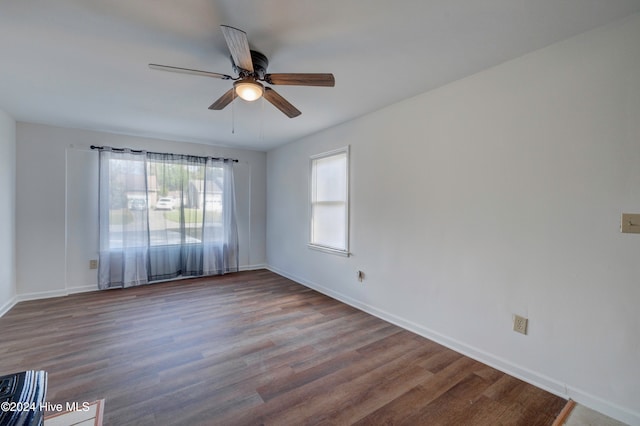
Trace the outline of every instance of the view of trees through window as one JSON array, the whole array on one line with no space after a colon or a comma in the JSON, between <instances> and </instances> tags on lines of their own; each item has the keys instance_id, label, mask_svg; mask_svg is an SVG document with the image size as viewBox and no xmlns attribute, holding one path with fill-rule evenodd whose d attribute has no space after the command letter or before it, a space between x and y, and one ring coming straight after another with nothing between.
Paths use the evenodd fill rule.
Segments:
<instances>
[{"instance_id":1,"label":"view of trees through window","mask_svg":"<svg viewBox=\"0 0 640 426\"><path fill-rule=\"evenodd\" d=\"M117 248L130 245L127 241L140 244L137 240L147 240L144 235L148 235L150 245L166 245L190 243L200 243L203 232L214 232L222 226L222 189L224 185L224 168L205 164L205 160L187 162L183 160L173 161L146 159L142 155L131 159L112 158L109 162L109 198L110 248Z\"/></svg>"}]
</instances>

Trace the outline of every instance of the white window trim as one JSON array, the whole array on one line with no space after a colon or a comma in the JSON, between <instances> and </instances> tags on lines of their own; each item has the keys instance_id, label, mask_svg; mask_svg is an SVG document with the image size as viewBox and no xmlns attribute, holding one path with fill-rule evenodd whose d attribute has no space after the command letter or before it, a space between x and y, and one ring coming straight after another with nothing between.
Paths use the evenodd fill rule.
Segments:
<instances>
[{"instance_id":1,"label":"white window trim","mask_svg":"<svg viewBox=\"0 0 640 426\"><path fill-rule=\"evenodd\" d=\"M345 257L349 257L351 253L349 252L350 242L350 145L318 154L313 155L309 157L309 181L308 186L309 190L308 211L308 247L311 249ZM345 217L345 250L341 249L322 245L312 242L312 229L313 211L312 207L313 201L313 193L312 189L313 177L313 161L315 160L343 153L346 153L346 194Z\"/></svg>"}]
</instances>

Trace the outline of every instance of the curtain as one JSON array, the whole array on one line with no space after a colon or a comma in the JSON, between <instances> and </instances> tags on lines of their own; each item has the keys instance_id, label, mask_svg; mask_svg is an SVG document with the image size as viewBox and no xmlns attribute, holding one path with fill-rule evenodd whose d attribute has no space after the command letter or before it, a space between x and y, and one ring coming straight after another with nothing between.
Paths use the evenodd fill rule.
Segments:
<instances>
[{"instance_id":1,"label":"curtain","mask_svg":"<svg viewBox=\"0 0 640 426\"><path fill-rule=\"evenodd\" d=\"M139 152L115 152L105 148L100 153L100 245L99 288L126 287L179 277L213 275L238 271L238 243L232 161L186 155Z\"/></svg>"},{"instance_id":2,"label":"curtain","mask_svg":"<svg viewBox=\"0 0 640 426\"><path fill-rule=\"evenodd\" d=\"M146 187L146 156L128 152L116 153L103 150L100 154L99 169L99 229L100 237L98 282L99 288L122 287L144 284L148 283L149 247L149 232L148 217L145 210L148 205ZM145 208L137 207L143 203Z\"/></svg>"}]
</instances>

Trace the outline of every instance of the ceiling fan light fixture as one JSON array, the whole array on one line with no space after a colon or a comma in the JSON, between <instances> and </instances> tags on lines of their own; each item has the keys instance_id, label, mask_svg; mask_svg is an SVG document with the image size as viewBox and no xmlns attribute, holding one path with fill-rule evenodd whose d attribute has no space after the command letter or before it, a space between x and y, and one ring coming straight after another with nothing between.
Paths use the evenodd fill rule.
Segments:
<instances>
[{"instance_id":1,"label":"ceiling fan light fixture","mask_svg":"<svg viewBox=\"0 0 640 426\"><path fill-rule=\"evenodd\" d=\"M242 99L248 101L254 101L262 97L264 92L264 86L253 79L247 78L241 80L234 83L234 88L237 95Z\"/></svg>"}]
</instances>

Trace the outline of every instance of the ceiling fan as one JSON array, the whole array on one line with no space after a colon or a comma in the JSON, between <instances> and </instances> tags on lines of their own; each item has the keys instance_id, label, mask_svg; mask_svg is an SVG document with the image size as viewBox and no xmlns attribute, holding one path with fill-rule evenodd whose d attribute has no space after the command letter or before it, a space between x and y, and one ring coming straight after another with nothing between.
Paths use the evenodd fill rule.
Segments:
<instances>
[{"instance_id":1,"label":"ceiling fan","mask_svg":"<svg viewBox=\"0 0 640 426\"><path fill-rule=\"evenodd\" d=\"M268 59L264 54L250 49L246 33L241 30L225 25L220 25L231 56L233 70L237 73L237 77L219 73L155 64L148 64L151 69L197 75L227 80L234 80L233 87L226 92L208 108L212 110L222 110L235 99L236 95L247 101L253 101L263 97L291 119L298 116L302 113L273 89L264 86L261 82L265 82L272 85L324 86L329 87L335 86L335 79L332 73L267 73Z\"/></svg>"}]
</instances>

